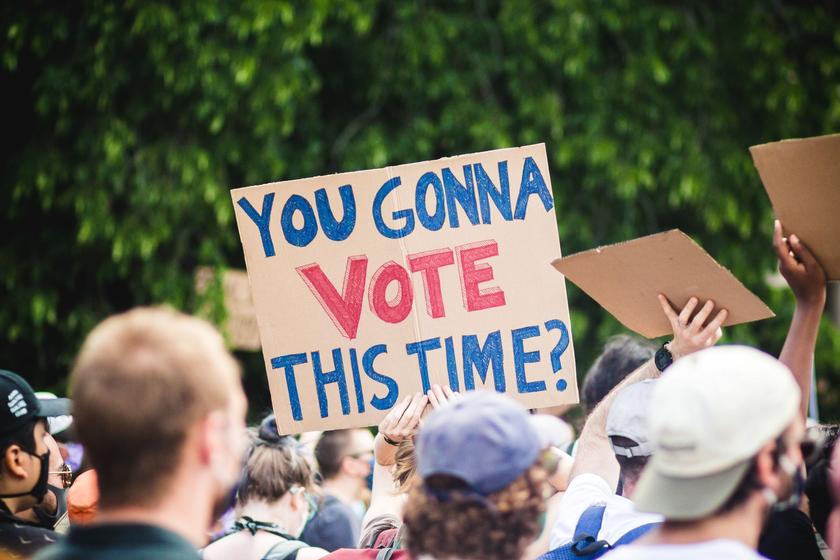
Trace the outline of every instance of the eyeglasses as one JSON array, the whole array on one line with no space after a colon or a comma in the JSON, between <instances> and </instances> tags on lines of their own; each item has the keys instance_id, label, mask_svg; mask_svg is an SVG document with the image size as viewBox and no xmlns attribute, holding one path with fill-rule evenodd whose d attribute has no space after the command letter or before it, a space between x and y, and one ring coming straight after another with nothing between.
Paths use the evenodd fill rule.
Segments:
<instances>
[{"instance_id":1,"label":"eyeglasses","mask_svg":"<svg viewBox=\"0 0 840 560\"><path fill-rule=\"evenodd\" d=\"M70 466L63 462L57 471L51 471L47 474L54 475L59 475L64 488L69 488L71 484L72 480L73 472Z\"/></svg>"}]
</instances>

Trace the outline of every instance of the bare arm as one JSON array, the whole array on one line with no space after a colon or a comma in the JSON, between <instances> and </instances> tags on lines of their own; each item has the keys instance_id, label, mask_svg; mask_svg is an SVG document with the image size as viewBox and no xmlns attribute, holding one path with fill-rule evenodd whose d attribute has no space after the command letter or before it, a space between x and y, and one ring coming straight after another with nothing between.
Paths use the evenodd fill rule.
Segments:
<instances>
[{"instance_id":1,"label":"bare arm","mask_svg":"<svg viewBox=\"0 0 840 560\"><path fill-rule=\"evenodd\" d=\"M390 411L379 425L374 448L376 463L383 466L394 465L397 448L398 443L413 436L419 425L420 419L429 401L428 397L419 392L411 397L407 397ZM389 443L386 438L394 443Z\"/></svg>"},{"instance_id":2,"label":"bare arm","mask_svg":"<svg viewBox=\"0 0 840 560\"><path fill-rule=\"evenodd\" d=\"M618 481L619 469L610 441L606 433L606 423L610 408L620 390L627 385L658 377L660 374L652 359L638 368L608 393L595 408L588 418L581 433L570 480L582 473L593 473L605 480L610 487L615 487ZM674 338L668 346L674 360L701 349L715 344L722 334L720 328L727 316L727 310L720 310L713 319L706 323L715 307L713 301L709 301L691 318L692 313L696 310L698 303L697 298L691 298L678 315L664 296L660 296L660 303L672 326Z\"/></svg>"},{"instance_id":3,"label":"bare arm","mask_svg":"<svg viewBox=\"0 0 840 560\"><path fill-rule=\"evenodd\" d=\"M813 357L819 326L826 300L826 278L824 270L804 243L794 233L785 239L782 234L782 225L777 219L775 223L773 244L779 261L779 270L789 285L796 299L796 305L790 328L778 360L791 369L801 391L801 411L803 418L807 415L810 398L810 384L813 365Z\"/></svg>"}]
</instances>

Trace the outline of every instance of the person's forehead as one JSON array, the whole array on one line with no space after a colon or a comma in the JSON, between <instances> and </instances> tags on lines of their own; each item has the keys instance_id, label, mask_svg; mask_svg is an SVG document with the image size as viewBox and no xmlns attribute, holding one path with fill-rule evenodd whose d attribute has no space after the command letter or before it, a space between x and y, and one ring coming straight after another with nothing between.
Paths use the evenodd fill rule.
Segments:
<instances>
[{"instance_id":1,"label":"person's forehead","mask_svg":"<svg viewBox=\"0 0 840 560\"><path fill-rule=\"evenodd\" d=\"M45 435L43 434L49 433L48 427L47 420L43 418L40 418L36 420L34 427L34 434L39 437Z\"/></svg>"}]
</instances>

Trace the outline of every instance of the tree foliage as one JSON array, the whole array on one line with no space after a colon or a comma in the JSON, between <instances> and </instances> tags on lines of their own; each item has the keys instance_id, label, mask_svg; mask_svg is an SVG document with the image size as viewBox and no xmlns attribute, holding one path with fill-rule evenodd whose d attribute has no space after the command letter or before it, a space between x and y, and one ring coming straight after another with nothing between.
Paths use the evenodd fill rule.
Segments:
<instances>
[{"instance_id":1,"label":"tree foliage","mask_svg":"<svg viewBox=\"0 0 840 560\"><path fill-rule=\"evenodd\" d=\"M0 79L5 103L0 202L5 234L0 250L0 359L40 386L60 390L83 335L101 318L134 305L164 302L192 311L203 304L194 292L193 272L198 265L244 266L228 190L237 186L428 159L448 155L537 142L547 143L563 250L569 253L674 227L682 228L773 306L778 319L732 329L727 337L778 352L792 311L790 295L767 287L764 276L775 266L770 244L772 211L746 149L753 144L840 130L840 9L832 2L636 2L629 0L398 2L359 0L159 2L9 2L0 9ZM570 289L578 368L584 371L606 337L622 328L577 289ZM829 387L840 379L840 335L826 322L816 351L823 403L832 415L840 414L840 396ZM243 355L253 392L265 386L260 358Z\"/></svg>"}]
</instances>

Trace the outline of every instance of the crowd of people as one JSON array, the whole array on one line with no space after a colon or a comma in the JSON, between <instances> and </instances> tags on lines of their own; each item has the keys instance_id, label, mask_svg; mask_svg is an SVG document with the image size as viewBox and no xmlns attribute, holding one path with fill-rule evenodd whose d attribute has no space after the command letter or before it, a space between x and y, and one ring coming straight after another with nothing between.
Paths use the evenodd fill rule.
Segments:
<instances>
[{"instance_id":1,"label":"crowd of people","mask_svg":"<svg viewBox=\"0 0 840 560\"><path fill-rule=\"evenodd\" d=\"M392 408L375 431L358 429L281 436L271 414L249 429L239 367L218 332L206 321L164 308L139 308L107 319L88 334L69 378L72 401L34 392L23 376L0 370L0 558L36 558L40 560L110 559L305 560L324 558L412 558L420 560L607 558L613 560L689 558L756 559L840 558L840 511L834 511L840 476L833 448L839 427L806 423L817 334L826 298L826 277L819 263L795 234L785 238L777 221L773 239L780 270L797 302L786 341L778 358L743 345L718 345L728 311L694 297L680 310L659 296L674 337L660 349L626 335L609 341L583 381L582 397L588 415L578 435L558 416L530 412L504 395L482 390L460 394L443 385L406 397Z\"/></svg>"}]
</instances>

